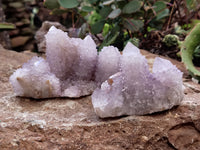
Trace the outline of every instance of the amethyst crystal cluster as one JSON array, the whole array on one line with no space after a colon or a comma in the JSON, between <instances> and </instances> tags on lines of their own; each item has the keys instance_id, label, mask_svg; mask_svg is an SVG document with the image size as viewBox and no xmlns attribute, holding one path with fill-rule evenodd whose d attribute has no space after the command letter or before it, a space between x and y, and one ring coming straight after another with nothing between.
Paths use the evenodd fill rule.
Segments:
<instances>
[{"instance_id":1,"label":"amethyst crystal cluster","mask_svg":"<svg viewBox=\"0 0 200 150\"><path fill-rule=\"evenodd\" d=\"M75 38L71 38L64 32L52 26L49 31L46 35L46 59L35 57L25 64L19 69L10 77L10 81L14 88L15 92L18 96L22 96L36 98L64 97L78 97L91 94L96 87L96 83L94 80L95 64L96 66L97 54L96 45L90 36L88 36L83 40Z\"/></svg>"},{"instance_id":2,"label":"amethyst crystal cluster","mask_svg":"<svg viewBox=\"0 0 200 150\"><path fill-rule=\"evenodd\" d=\"M37 98L64 97L78 97L92 94L92 104L97 115L103 118L108 117L112 117L124 115L141 115L169 109L176 105L180 104L183 98L182 78L182 74L170 61L160 58L156 58L153 66L153 70L151 73L145 57L141 55L139 49L130 43L127 44L122 53L120 53L118 49L112 46L104 47L101 52L97 55L96 45L89 35L85 39L71 38L64 32L52 26L46 36L46 59L34 57L28 62L23 65L20 69L16 70L10 78L12 85L17 96Z\"/></svg>"},{"instance_id":3,"label":"amethyst crystal cluster","mask_svg":"<svg viewBox=\"0 0 200 150\"><path fill-rule=\"evenodd\" d=\"M153 67L152 73L150 72L149 67L147 61L145 57L141 55L139 49L130 43L128 43L123 51L123 55L116 58L118 63L118 71L101 84L102 85L95 90L92 95L92 101L95 112L102 118L107 117L111 117L125 115L134 115L132 114L141 115L151 113L164 110L169 109L176 105L180 104L183 98L182 72L179 71L170 61L160 58L156 58ZM112 57L116 57L116 55L114 52ZM103 72L100 73L104 75Z\"/></svg>"}]
</instances>

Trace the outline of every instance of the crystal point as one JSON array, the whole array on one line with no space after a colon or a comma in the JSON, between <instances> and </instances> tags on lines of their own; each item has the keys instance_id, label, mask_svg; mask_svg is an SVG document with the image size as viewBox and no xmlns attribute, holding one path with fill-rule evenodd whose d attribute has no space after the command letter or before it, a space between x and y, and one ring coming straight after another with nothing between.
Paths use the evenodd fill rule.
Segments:
<instances>
[{"instance_id":1,"label":"crystal point","mask_svg":"<svg viewBox=\"0 0 200 150\"><path fill-rule=\"evenodd\" d=\"M100 83L101 83L109 78L109 76L110 76L118 72L119 70L119 63L120 55L121 55L118 49L112 46L107 46L109 47L104 47L101 51L98 56L96 72L96 81Z\"/></svg>"},{"instance_id":2,"label":"crystal point","mask_svg":"<svg viewBox=\"0 0 200 150\"><path fill-rule=\"evenodd\" d=\"M101 85L101 87L96 89L92 95L92 101L96 114L102 118L110 117L114 117L124 115L142 115L164 110L169 109L176 105L180 104L184 96L182 86L182 74L170 61L160 58L156 58L153 68L153 73L151 73L145 57L141 55L137 48L130 43L128 43L123 54L120 58L119 62L120 72L110 77L105 81Z\"/></svg>"},{"instance_id":3,"label":"crystal point","mask_svg":"<svg viewBox=\"0 0 200 150\"><path fill-rule=\"evenodd\" d=\"M94 81L94 77L97 58L97 54L96 45L92 38L88 36L83 40L79 38L70 38L67 33L52 26L48 32L45 36L46 40L46 60L39 58L34 58L22 67L22 69L18 69L10 78L12 84L17 95L20 96L30 97L37 98L60 97L78 97L88 95L92 93L96 87L96 83Z\"/></svg>"}]
</instances>

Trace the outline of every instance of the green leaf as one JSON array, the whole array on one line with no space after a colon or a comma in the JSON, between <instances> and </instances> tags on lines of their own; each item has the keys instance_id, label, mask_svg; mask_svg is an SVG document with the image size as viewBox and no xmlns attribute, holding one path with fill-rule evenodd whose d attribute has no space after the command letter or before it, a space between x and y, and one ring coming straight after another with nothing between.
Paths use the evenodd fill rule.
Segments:
<instances>
[{"instance_id":1,"label":"green leaf","mask_svg":"<svg viewBox=\"0 0 200 150\"><path fill-rule=\"evenodd\" d=\"M44 2L44 6L47 7L47 8L52 10L56 8L59 8L60 6L57 0L47 0Z\"/></svg>"},{"instance_id":2,"label":"green leaf","mask_svg":"<svg viewBox=\"0 0 200 150\"><path fill-rule=\"evenodd\" d=\"M108 18L109 18L113 19L118 17L121 13L121 9L116 9L112 11L108 16Z\"/></svg>"},{"instance_id":3,"label":"green leaf","mask_svg":"<svg viewBox=\"0 0 200 150\"><path fill-rule=\"evenodd\" d=\"M135 0L131 1L128 3L123 7L123 11L122 12L126 14L129 14L139 11L142 5L142 2L138 0Z\"/></svg>"},{"instance_id":4,"label":"green leaf","mask_svg":"<svg viewBox=\"0 0 200 150\"><path fill-rule=\"evenodd\" d=\"M166 8L166 4L162 1L157 1L153 6L154 9L156 13L157 13L165 9Z\"/></svg>"},{"instance_id":5,"label":"green leaf","mask_svg":"<svg viewBox=\"0 0 200 150\"><path fill-rule=\"evenodd\" d=\"M79 34L79 38L83 38L87 35L86 34L88 27L87 23L83 23L81 27L80 28Z\"/></svg>"},{"instance_id":6,"label":"green leaf","mask_svg":"<svg viewBox=\"0 0 200 150\"><path fill-rule=\"evenodd\" d=\"M102 20L102 16L100 14L99 16L99 12L98 14L95 10L91 15L90 14L88 18L88 22L91 26L92 25L100 20Z\"/></svg>"},{"instance_id":7,"label":"green leaf","mask_svg":"<svg viewBox=\"0 0 200 150\"><path fill-rule=\"evenodd\" d=\"M125 19L124 22L124 27L132 32L136 32L140 30L144 25L143 21L139 20L129 19Z\"/></svg>"},{"instance_id":8,"label":"green leaf","mask_svg":"<svg viewBox=\"0 0 200 150\"><path fill-rule=\"evenodd\" d=\"M92 25L91 26L91 32L94 34L96 34L100 33L103 29L105 22L105 20L101 20L97 22Z\"/></svg>"},{"instance_id":9,"label":"green leaf","mask_svg":"<svg viewBox=\"0 0 200 150\"><path fill-rule=\"evenodd\" d=\"M92 7L88 6L84 6L80 9L85 12L90 12L94 10Z\"/></svg>"},{"instance_id":10,"label":"green leaf","mask_svg":"<svg viewBox=\"0 0 200 150\"><path fill-rule=\"evenodd\" d=\"M157 14L155 19L157 20L157 21L162 19L168 16L169 14L169 10L166 5L163 1L158 1L153 5L155 6L153 6L155 11Z\"/></svg>"},{"instance_id":11,"label":"green leaf","mask_svg":"<svg viewBox=\"0 0 200 150\"><path fill-rule=\"evenodd\" d=\"M138 38L134 37L132 38L131 38L124 43L124 47L128 42L130 42L137 47L139 47L139 44L140 40Z\"/></svg>"},{"instance_id":12,"label":"green leaf","mask_svg":"<svg viewBox=\"0 0 200 150\"><path fill-rule=\"evenodd\" d=\"M168 16L169 16L169 9L166 9L157 14L156 19L156 20L160 20Z\"/></svg>"},{"instance_id":13,"label":"green leaf","mask_svg":"<svg viewBox=\"0 0 200 150\"><path fill-rule=\"evenodd\" d=\"M88 20L89 17L88 12L82 11L80 11L79 14L86 20Z\"/></svg>"},{"instance_id":14,"label":"green leaf","mask_svg":"<svg viewBox=\"0 0 200 150\"><path fill-rule=\"evenodd\" d=\"M104 38L106 35L107 35L110 29L110 26L112 26L107 23L105 23L104 26L102 34Z\"/></svg>"},{"instance_id":15,"label":"green leaf","mask_svg":"<svg viewBox=\"0 0 200 150\"><path fill-rule=\"evenodd\" d=\"M16 28L14 24L8 23L0 23L0 30L4 30L15 29Z\"/></svg>"},{"instance_id":16,"label":"green leaf","mask_svg":"<svg viewBox=\"0 0 200 150\"><path fill-rule=\"evenodd\" d=\"M89 3L92 4L96 3L98 0L88 0Z\"/></svg>"},{"instance_id":17,"label":"green leaf","mask_svg":"<svg viewBox=\"0 0 200 150\"><path fill-rule=\"evenodd\" d=\"M118 26L116 26L112 29L111 30L106 36L104 40L100 46L99 49L100 50L105 46L107 46L113 44L119 35L120 31L119 33L120 27Z\"/></svg>"},{"instance_id":18,"label":"green leaf","mask_svg":"<svg viewBox=\"0 0 200 150\"><path fill-rule=\"evenodd\" d=\"M67 12L68 12L68 10L60 9L56 9L52 10L53 11L49 14L57 15L61 15Z\"/></svg>"},{"instance_id":19,"label":"green leaf","mask_svg":"<svg viewBox=\"0 0 200 150\"><path fill-rule=\"evenodd\" d=\"M80 3L76 0L58 0L59 4L63 7L66 8L70 8L68 9L73 8L74 8L78 6L79 4Z\"/></svg>"},{"instance_id":20,"label":"green leaf","mask_svg":"<svg viewBox=\"0 0 200 150\"><path fill-rule=\"evenodd\" d=\"M111 7L106 6L102 8L99 13L102 17L102 18L106 18L110 13L112 11Z\"/></svg>"},{"instance_id":21,"label":"green leaf","mask_svg":"<svg viewBox=\"0 0 200 150\"><path fill-rule=\"evenodd\" d=\"M197 0L186 0L186 4L188 5L186 5L190 12L192 9L192 11L197 10L198 6L197 8L199 1Z\"/></svg>"},{"instance_id":22,"label":"green leaf","mask_svg":"<svg viewBox=\"0 0 200 150\"><path fill-rule=\"evenodd\" d=\"M195 49L193 55L194 58L200 59L200 45L198 45Z\"/></svg>"},{"instance_id":23,"label":"green leaf","mask_svg":"<svg viewBox=\"0 0 200 150\"><path fill-rule=\"evenodd\" d=\"M115 2L115 0L104 0L103 5L109 5Z\"/></svg>"},{"instance_id":24,"label":"green leaf","mask_svg":"<svg viewBox=\"0 0 200 150\"><path fill-rule=\"evenodd\" d=\"M191 27L189 25L189 28L192 28L197 24L200 23L200 20L198 19L191 19ZM188 23L187 26L185 27L188 27ZM183 28L183 27L182 26L182 28Z\"/></svg>"}]
</instances>

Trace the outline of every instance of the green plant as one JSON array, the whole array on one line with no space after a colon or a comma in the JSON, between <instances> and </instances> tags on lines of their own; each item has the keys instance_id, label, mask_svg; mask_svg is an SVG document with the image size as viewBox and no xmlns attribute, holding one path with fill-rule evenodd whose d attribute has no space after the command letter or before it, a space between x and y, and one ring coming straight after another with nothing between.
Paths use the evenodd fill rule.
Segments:
<instances>
[{"instance_id":1,"label":"green plant","mask_svg":"<svg viewBox=\"0 0 200 150\"><path fill-rule=\"evenodd\" d=\"M200 60L200 44L195 49L193 54L193 58L196 59ZM199 42L200 43L200 42Z\"/></svg>"},{"instance_id":2,"label":"green plant","mask_svg":"<svg viewBox=\"0 0 200 150\"><path fill-rule=\"evenodd\" d=\"M179 39L179 37L177 35L169 34L165 36L163 40L163 41L167 47L178 46L180 42Z\"/></svg>"},{"instance_id":3,"label":"green plant","mask_svg":"<svg viewBox=\"0 0 200 150\"><path fill-rule=\"evenodd\" d=\"M8 23L0 23L0 31L2 31L14 29L16 28L14 24Z\"/></svg>"},{"instance_id":4,"label":"green plant","mask_svg":"<svg viewBox=\"0 0 200 150\"><path fill-rule=\"evenodd\" d=\"M112 44L116 46L121 49L122 49L125 43L129 40L134 38L140 39L144 38L148 31L147 28L156 29L161 29L163 24L165 20L169 15L170 10L167 6L168 1L166 0L155 1L151 0L147 1L148 0L47 0L43 3L47 8L51 9L51 14L61 14L66 13L71 14L72 26L76 27L77 23L82 21L82 25L85 21L88 25L88 30L98 38L97 34L102 33L103 37L103 40L99 46L99 50L104 46Z\"/></svg>"},{"instance_id":5,"label":"green plant","mask_svg":"<svg viewBox=\"0 0 200 150\"><path fill-rule=\"evenodd\" d=\"M187 36L184 41L181 47L181 56L182 60L184 63L187 69L193 77L199 80L200 82L200 71L197 70L194 65L192 59L193 61L193 55L195 51L195 50L200 43L200 23L196 25Z\"/></svg>"}]
</instances>

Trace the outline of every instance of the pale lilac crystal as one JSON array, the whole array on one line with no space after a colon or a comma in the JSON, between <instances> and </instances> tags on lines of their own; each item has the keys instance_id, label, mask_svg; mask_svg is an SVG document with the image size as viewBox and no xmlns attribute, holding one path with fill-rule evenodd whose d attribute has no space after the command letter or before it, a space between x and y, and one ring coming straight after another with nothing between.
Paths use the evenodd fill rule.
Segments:
<instances>
[{"instance_id":1,"label":"pale lilac crystal","mask_svg":"<svg viewBox=\"0 0 200 150\"><path fill-rule=\"evenodd\" d=\"M118 49L112 46L107 46L109 47L104 47L101 51L98 56L96 72L96 81L99 83L101 83L107 79L112 75L118 72L119 70L119 65L120 53Z\"/></svg>"},{"instance_id":2,"label":"pale lilac crystal","mask_svg":"<svg viewBox=\"0 0 200 150\"><path fill-rule=\"evenodd\" d=\"M52 73L54 73L59 79L64 80L68 78L72 73L73 71L73 67L78 61L78 59L77 59L79 56L77 48L74 43L72 39L69 37L68 37L67 33L62 31L63 30L56 29L53 25L45 36L46 38L46 50L47 62L48 62Z\"/></svg>"},{"instance_id":3,"label":"pale lilac crystal","mask_svg":"<svg viewBox=\"0 0 200 150\"><path fill-rule=\"evenodd\" d=\"M139 53L139 49L134 46L130 43L128 43L123 52L123 54L120 58L120 72L110 77L109 79L102 83L101 87L96 89L92 95L92 101L94 109L97 115L103 118L108 117L112 117L124 115L141 115L169 109L176 105L180 104L181 100L183 99L182 78L182 73L170 62L161 58L156 58L155 63L153 69L153 73L150 73L146 58Z\"/></svg>"},{"instance_id":4,"label":"pale lilac crystal","mask_svg":"<svg viewBox=\"0 0 200 150\"><path fill-rule=\"evenodd\" d=\"M22 69L18 69L11 78L11 82L18 96L22 96L38 98L57 97L78 97L88 95L92 93L96 87L95 76L94 78L97 59L97 54L96 45L90 36L86 36L84 40L77 38L71 38L64 32L58 29L53 26L46 35L46 60L42 59L42 57L40 61L35 58L26 64L24 65ZM42 94L45 92L44 89L48 88L46 83L43 82L44 79L50 80L49 74L57 81L59 81L58 84L53 82L51 83L53 87L55 86L57 91L49 94ZM22 78L25 83L23 84L17 80ZM32 65L37 63L37 66Z\"/></svg>"},{"instance_id":5,"label":"pale lilac crystal","mask_svg":"<svg viewBox=\"0 0 200 150\"><path fill-rule=\"evenodd\" d=\"M160 58L157 57L154 62L153 69L153 73L156 79L160 82L160 86L166 88L160 88L158 85L157 87L155 86L152 88L157 88L156 91L158 91L157 94L158 97L162 97L162 93L164 93L165 97L165 100L169 102L165 105L165 108L172 107L179 104L183 98L183 90L182 75L183 73L179 70L178 70L176 66L171 63L170 61ZM168 107L167 105L168 103Z\"/></svg>"},{"instance_id":6,"label":"pale lilac crystal","mask_svg":"<svg viewBox=\"0 0 200 150\"><path fill-rule=\"evenodd\" d=\"M31 60L23 65L21 69L16 70L10 78L10 82L11 82L14 88L15 92L18 96L22 96L36 98L41 98L56 97L60 95L61 94L60 87L60 82L58 78L53 74L50 72L50 68L47 62L42 58L37 57L33 57Z\"/></svg>"},{"instance_id":7,"label":"pale lilac crystal","mask_svg":"<svg viewBox=\"0 0 200 150\"><path fill-rule=\"evenodd\" d=\"M75 98L87 95L89 95L95 90L97 86L95 82L91 80L92 81L84 80L72 80L70 79L62 82L63 86L63 87L67 87L62 89L65 89L62 91L62 95L60 96L65 97L71 97Z\"/></svg>"},{"instance_id":8,"label":"pale lilac crystal","mask_svg":"<svg viewBox=\"0 0 200 150\"><path fill-rule=\"evenodd\" d=\"M140 54L140 50L134 45L130 42L128 42L124 48L123 53L130 53L135 54L133 53L137 54Z\"/></svg>"},{"instance_id":9,"label":"pale lilac crystal","mask_svg":"<svg viewBox=\"0 0 200 150\"><path fill-rule=\"evenodd\" d=\"M53 27L52 26L46 36L47 49L46 52L47 59L35 57L25 64L10 77L10 81L14 87L15 93L19 96L38 98L59 97L78 97L91 94L94 91L92 95L92 104L97 115L103 118L108 117L112 117L124 115L141 115L169 109L180 103L183 98L182 79L182 73L173 65L167 60L156 58L153 68L153 72L151 73L145 57L141 55L139 49L130 43L125 46L122 56L116 47L110 46L104 47L97 57L96 45L89 35L84 40L76 38L69 38L66 33Z\"/></svg>"},{"instance_id":10,"label":"pale lilac crystal","mask_svg":"<svg viewBox=\"0 0 200 150\"><path fill-rule=\"evenodd\" d=\"M125 100L122 92L123 90L123 86L121 73L119 72L109 77L109 79L102 83L100 88L98 88L93 92L92 97L92 101L94 109L97 115L98 115L103 118L108 117L109 114L110 118L112 116L120 116L126 113L126 109Z\"/></svg>"},{"instance_id":11,"label":"pale lilac crystal","mask_svg":"<svg viewBox=\"0 0 200 150\"><path fill-rule=\"evenodd\" d=\"M77 48L77 50L79 54L79 58L77 63L78 64L74 66L73 70L75 74L75 78L77 77L83 80L83 79L88 80L92 80L95 70L96 63L97 59L97 54L96 45L92 38L89 35L85 37L84 40L77 38L72 38L72 40Z\"/></svg>"},{"instance_id":12,"label":"pale lilac crystal","mask_svg":"<svg viewBox=\"0 0 200 150\"><path fill-rule=\"evenodd\" d=\"M96 83L92 80L94 80L94 75L97 58L97 54L96 45L93 40L90 36L86 36L83 40L78 38L72 38L68 37L67 33L55 28L56 27L51 27L49 31L46 35L47 51L46 49L47 61L50 66L51 71L61 80L61 88L62 92L61 96L66 97L78 97L91 94L96 87Z\"/></svg>"}]
</instances>

